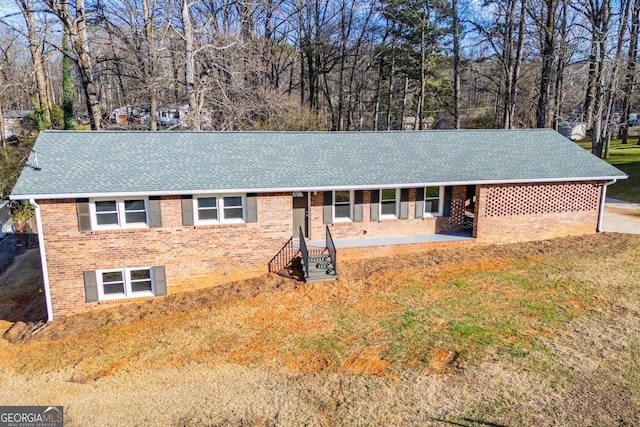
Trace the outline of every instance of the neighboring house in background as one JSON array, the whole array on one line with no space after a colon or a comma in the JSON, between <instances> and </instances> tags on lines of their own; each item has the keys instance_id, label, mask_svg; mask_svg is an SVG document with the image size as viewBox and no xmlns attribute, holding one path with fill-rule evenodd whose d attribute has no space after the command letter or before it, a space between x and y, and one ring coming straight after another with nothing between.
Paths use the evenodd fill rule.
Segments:
<instances>
[{"instance_id":1,"label":"neighboring house in background","mask_svg":"<svg viewBox=\"0 0 640 427\"><path fill-rule=\"evenodd\" d=\"M558 132L564 136L574 141L583 140L586 136L586 128L585 124L579 121L573 122L564 121L559 123L558 124Z\"/></svg>"},{"instance_id":2,"label":"neighboring house in background","mask_svg":"<svg viewBox=\"0 0 640 427\"><path fill-rule=\"evenodd\" d=\"M324 238L329 229L339 254L365 247L361 254L372 255L392 244L396 250L438 240L463 239L485 243L525 241L596 232L600 227L607 185L627 176L552 130L480 130L474 131L384 132L42 132L35 144L40 170L25 167L12 193L12 199L29 199L36 208L49 320L117 300L163 295L264 274L271 259L302 229L308 241L328 245Z\"/></svg>"},{"instance_id":3,"label":"neighboring house in background","mask_svg":"<svg viewBox=\"0 0 640 427\"><path fill-rule=\"evenodd\" d=\"M9 138L13 136L18 137L32 134L37 131L37 128L30 118L30 115L34 112L31 110L8 110L3 112L5 132L5 137Z\"/></svg>"}]
</instances>

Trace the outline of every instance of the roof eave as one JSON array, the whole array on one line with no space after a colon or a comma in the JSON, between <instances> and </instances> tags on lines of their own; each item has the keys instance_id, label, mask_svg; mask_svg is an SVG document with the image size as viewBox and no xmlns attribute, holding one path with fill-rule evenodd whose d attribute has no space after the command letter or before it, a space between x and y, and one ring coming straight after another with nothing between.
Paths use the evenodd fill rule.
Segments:
<instances>
[{"instance_id":1,"label":"roof eave","mask_svg":"<svg viewBox=\"0 0 640 427\"><path fill-rule=\"evenodd\" d=\"M22 200L35 199L39 200L48 199L115 197L157 196L184 195L221 194L246 193L278 193L302 191L306 192L323 191L358 190L395 188L415 188L429 186L491 185L506 184L525 184L593 181L607 181L627 179L628 175L612 176L575 177L553 178L485 180L430 182L392 184L376 184L341 186L276 187L272 188L237 188L223 189L152 191L118 192L83 193L37 194L10 194L10 200Z\"/></svg>"}]
</instances>

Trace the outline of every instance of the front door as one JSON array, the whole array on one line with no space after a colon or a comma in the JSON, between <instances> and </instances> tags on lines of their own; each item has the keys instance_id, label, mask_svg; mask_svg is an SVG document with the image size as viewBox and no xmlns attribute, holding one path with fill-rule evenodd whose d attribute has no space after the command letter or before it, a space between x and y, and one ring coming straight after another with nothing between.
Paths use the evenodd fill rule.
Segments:
<instances>
[{"instance_id":1,"label":"front door","mask_svg":"<svg viewBox=\"0 0 640 427\"><path fill-rule=\"evenodd\" d=\"M293 192L293 234L294 238L299 238L299 232L301 226L303 231L306 238L308 235L308 192Z\"/></svg>"}]
</instances>

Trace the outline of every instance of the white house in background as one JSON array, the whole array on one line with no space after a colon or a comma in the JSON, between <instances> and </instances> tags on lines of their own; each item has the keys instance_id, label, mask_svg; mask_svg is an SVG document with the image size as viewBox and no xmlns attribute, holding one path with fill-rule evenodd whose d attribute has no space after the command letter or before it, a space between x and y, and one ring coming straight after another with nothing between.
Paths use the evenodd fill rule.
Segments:
<instances>
[{"instance_id":1,"label":"white house in background","mask_svg":"<svg viewBox=\"0 0 640 427\"><path fill-rule=\"evenodd\" d=\"M558 132L564 136L574 141L580 140L586 138L586 127L584 123L578 121L574 122L563 121L558 124Z\"/></svg>"}]
</instances>

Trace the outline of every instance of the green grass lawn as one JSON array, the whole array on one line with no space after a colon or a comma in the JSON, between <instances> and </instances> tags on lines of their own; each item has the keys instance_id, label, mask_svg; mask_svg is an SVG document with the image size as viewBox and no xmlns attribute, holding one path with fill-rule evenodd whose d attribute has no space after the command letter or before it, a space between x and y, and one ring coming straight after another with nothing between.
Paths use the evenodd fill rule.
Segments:
<instances>
[{"instance_id":1,"label":"green grass lawn","mask_svg":"<svg viewBox=\"0 0 640 427\"><path fill-rule=\"evenodd\" d=\"M628 145L622 145L620 139L612 139L610 147L610 154L608 159L606 159L609 163L626 173L629 177L628 179L619 181L615 184L610 186L607 191L607 196L624 200L640 203L640 145L636 145L637 139L631 138ZM578 142L579 145L588 150L592 149L590 140Z\"/></svg>"}]
</instances>

